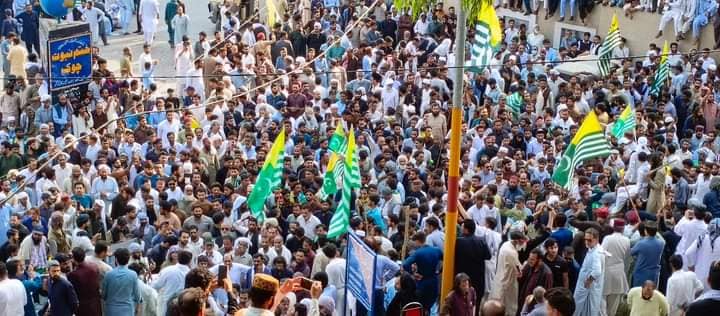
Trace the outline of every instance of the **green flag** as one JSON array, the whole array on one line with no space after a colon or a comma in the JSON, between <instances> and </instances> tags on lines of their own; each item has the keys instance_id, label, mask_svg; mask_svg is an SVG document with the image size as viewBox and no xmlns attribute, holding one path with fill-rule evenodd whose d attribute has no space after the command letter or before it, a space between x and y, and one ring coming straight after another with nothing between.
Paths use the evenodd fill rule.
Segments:
<instances>
[{"instance_id":1,"label":"green flag","mask_svg":"<svg viewBox=\"0 0 720 316\"><path fill-rule=\"evenodd\" d=\"M344 130L342 123L338 122L337 126L329 141L328 148L333 152L340 155L345 153L347 146L347 137Z\"/></svg>"},{"instance_id":2,"label":"green flag","mask_svg":"<svg viewBox=\"0 0 720 316\"><path fill-rule=\"evenodd\" d=\"M247 203L254 217L261 223L264 221L265 217L264 207L266 198L269 196L273 189L279 186L281 182L284 169L284 159L285 131L283 127L273 144L270 151L265 159L263 166L258 176L255 184L248 198Z\"/></svg>"},{"instance_id":3,"label":"green flag","mask_svg":"<svg viewBox=\"0 0 720 316\"><path fill-rule=\"evenodd\" d=\"M594 111L590 111L582 123L578 131L573 138L564 153L553 174L552 180L566 189L570 187L575 169L580 163L586 160L599 157L604 157L610 155L610 147L603 132L603 129Z\"/></svg>"},{"instance_id":4,"label":"green flag","mask_svg":"<svg viewBox=\"0 0 720 316\"><path fill-rule=\"evenodd\" d=\"M669 76L669 64L668 60L669 50L668 42L665 41L660 63L659 67L655 74L653 84L652 83L650 94L657 96L660 92L662 88L666 83Z\"/></svg>"},{"instance_id":5,"label":"green flag","mask_svg":"<svg viewBox=\"0 0 720 316\"><path fill-rule=\"evenodd\" d=\"M517 119L522 111L522 109L524 101L523 96L517 91L506 97L506 104L508 109L513 115L515 119Z\"/></svg>"},{"instance_id":6,"label":"green flag","mask_svg":"<svg viewBox=\"0 0 720 316\"><path fill-rule=\"evenodd\" d=\"M327 166L327 169L324 175L323 181L323 185L316 195L322 200L326 200L329 195L335 194L338 190L337 183L342 181L343 177L344 169L344 162L338 158L340 157L336 153L332 152L330 160Z\"/></svg>"},{"instance_id":7,"label":"green flag","mask_svg":"<svg viewBox=\"0 0 720 316\"><path fill-rule=\"evenodd\" d=\"M335 212L332 216L328 230L327 238L336 238L348 231L350 222L350 207L353 190L359 188L361 183L360 178L360 173L358 164L358 160L353 130L349 131L347 148L345 154L345 165L346 171L343 178L342 197Z\"/></svg>"},{"instance_id":8,"label":"green flag","mask_svg":"<svg viewBox=\"0 0 720 316\"><path fill-rule=\"evenodd\" d=\"M614 122L612 130L612 134L618 139L624 136L626 132L634 130L636 126L635 114L631 106L627 105L616 121Z\"/></svg>"},{"instance_id":9,"label":"green flag","mask_svg":"<svg viewBox=\"0 0 720 316\"><path fill-rule=\"evenodd\" d=\"M610 28L606 37L602 43L598 53L598 66L600 73L601 77L607 77L610 73L611 67L611 63L610 59L612 55L612 51L621 44L621 36L619 28L619 23L616 15L614 14L612 19Z\"/></svg>"}]
</instances>

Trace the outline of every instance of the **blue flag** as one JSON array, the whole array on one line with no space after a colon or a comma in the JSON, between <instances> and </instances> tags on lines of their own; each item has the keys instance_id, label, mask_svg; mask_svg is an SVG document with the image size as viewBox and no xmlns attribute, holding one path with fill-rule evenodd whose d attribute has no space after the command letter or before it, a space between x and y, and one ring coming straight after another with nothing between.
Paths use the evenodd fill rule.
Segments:
<instances>
[{"instance_id":1,"label":"blue flag","mask_svg":"<svg viewBox=\"0 0 720 316\"><path fill-rule=\"evenodd\" d=\"M347 288L364 307L368 310L372 310L373 291L375 286L374 282L375 278L376 257L376 253L367 246L360 237L353 232L351 230L348 235L347 262L346 284Z\"/></svg>"}]
</instances>

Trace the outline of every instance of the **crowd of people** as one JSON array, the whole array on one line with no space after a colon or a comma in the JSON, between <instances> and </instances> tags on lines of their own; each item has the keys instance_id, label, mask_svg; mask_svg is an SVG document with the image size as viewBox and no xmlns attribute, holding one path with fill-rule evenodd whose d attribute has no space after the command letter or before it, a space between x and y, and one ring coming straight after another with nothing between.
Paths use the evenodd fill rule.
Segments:
<instances>
[{"instance_id":1,"label":"crowd of people","mask_svg":"<svg viewBox=\"0 0 720 316\"><path fill-rule=\"evenodd\" d=\"M714 315L720 308L720 140L717 133L720 80L711 49L680 52L674 42L667 57L672 73L656 94L650 88L663 56L658 46L651 43L645 57L633 59L623 44L611 54L618 61L607 78L561 74L555 67L579 55L597 56L602 36L564 34L557 48L539 30L510 19L501 19L503 38L489 65L474 73L454 64L455 8L438 5L415 15L382 1L275 1L277 17L266 6L234 1L211 1L207 9L216 29L190 34L191 19L182 0L167 0L164 11L176 74L172 88L160 92L154 73L158 61L153 56L161 12L159 1L79 2L68 19L87 21L93 34L93 74L86 95L49 94L38 51L38 3L5 0L0 48L5 76L0 106L0 315L347 315L399 315L415 305L430 315ZM336 130L355 132L362 187L352 193L350 227L377 255L370 312L346 289L346 237L327 238L330 223L342 194L320 195L333 151L329 142ZM610 156L585 160L575 169L570 189L561 188L551 177L586 115L595 114L613 147ZM462 127L458 223L445 223L453 78L462 71ZM282 180L263 204L264 217L253 216L247 202L275 138L285 132ZM140 53L125 48L119 70L110 69L101 44L110 32L129 37L135 17L145 43ZM539 3L514 1L504 6L550 17L560 4L560 19L564 19L567 1L546 1L541 13ZM637 127L616 138L610 132L624 108L631 106ZM445 225L459 226L455 258L444 257ZM651 1L613 2L609 5L652 10L663 6ZM455 279L441 280L441 261L454 260ZM507 107L512 95L520 95L522 106L518 114ZM440 282L452 282L452 292L440 298ZM582 20L593 3L580 2L578 6ZM575 2L570 1L570 16L574 18ZM467 48L475 37L469 30Z\"/></svg>"}]
</instances>

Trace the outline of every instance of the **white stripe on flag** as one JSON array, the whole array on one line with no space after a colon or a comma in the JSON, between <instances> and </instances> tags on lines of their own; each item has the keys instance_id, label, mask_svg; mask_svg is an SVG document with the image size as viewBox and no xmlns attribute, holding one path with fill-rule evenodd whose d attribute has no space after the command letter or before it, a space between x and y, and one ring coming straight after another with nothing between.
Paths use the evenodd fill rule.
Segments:
<instances>
[{"instance_id":1,"label":"white stripe on flag","mask_svg":"<svg viewBox=\"0 0 720 316\"><path fill-rule=\"evenodd\" d=\"M364 307L368 310L372 310L375 268L376 264L376 255L354 232L349 231L348 235L347 262L347 279L346 284L347 288Z\"/></svg>"}]
</instances>

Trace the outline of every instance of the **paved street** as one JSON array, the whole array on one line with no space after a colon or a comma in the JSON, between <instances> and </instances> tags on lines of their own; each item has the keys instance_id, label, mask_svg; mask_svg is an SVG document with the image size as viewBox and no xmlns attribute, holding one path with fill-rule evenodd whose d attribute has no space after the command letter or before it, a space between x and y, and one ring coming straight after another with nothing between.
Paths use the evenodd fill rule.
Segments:
<instances>
[{"instance_id":1,"label":"paved street","mask_svg":"<svg viewBox=\"0 0 720 316\"><path fill-rule=\"evenodd\" d=\"M158 77L175 76L174 63L174 51L169 47L167 27L164 20L165 8L166 0L159 0L161 9L160 20L158 27L158 31L152 49L152 57L160 61L154 74ZM100 47L102 57L108 60L109 65L112 71L119 75L119 62L122 56L122 51L124 47L130 47L135 61L142 52L143 40L143 34L131 34L129 35L113 35L109 37L109 45ZM190 18L190 38L193 43L197 40L199 32L204 31L208 34L208 39L211 40L213 35L214 27L208 17L207 1L190 0L192 1L185 1L186 5L187 13ZM168 87L175 87L175 79L169 78L159 78L155 81L158 84L159 90L164 92ZM137 26L134 20L132 21L129 32L133 32L137 30ZM136 63L133 67L136 76L141 75L137 72L138 66Z\"/></svg>"}]
</instances>

